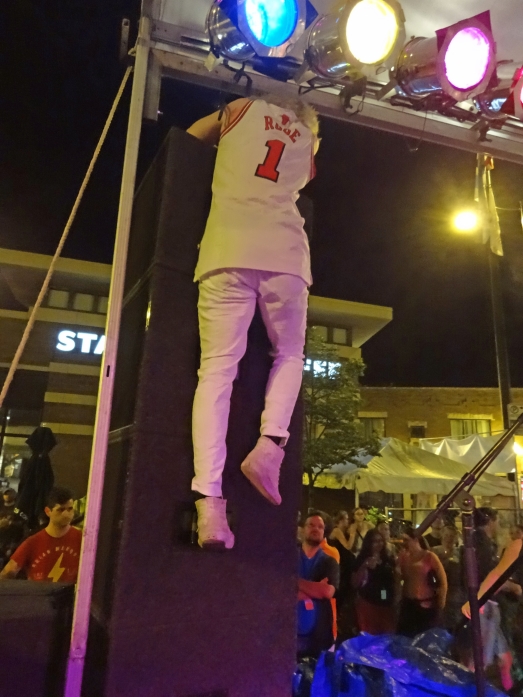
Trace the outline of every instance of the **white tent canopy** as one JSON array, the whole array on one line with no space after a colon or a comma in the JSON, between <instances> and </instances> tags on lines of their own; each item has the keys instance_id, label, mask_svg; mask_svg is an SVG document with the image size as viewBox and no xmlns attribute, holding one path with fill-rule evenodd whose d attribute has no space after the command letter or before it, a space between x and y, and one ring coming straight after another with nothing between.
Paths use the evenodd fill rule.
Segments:
<instances>
[{"instance_id":1,"label":"white tent canopy","mask_svg":"<svg viewBox=\"0 0 523 697\"><path fill-rule=\"evenodd\" d=\"M420 447L424 450L453 460L467 466L469 469L479 462L486 453L492 448L502 435L502 433L494 436L482 436L474 434L462 439L446 438L438 440L420 439ZM515 471L517 465L516 456L513 450L513 438L494 461L487 471L491 473L506 473Z\"/></svg>"},{"instance_id":2,"label":"white tent canopy","mask_svg":"<svg viewBox=\"0 0 523 697\"><path fill-rule=\"evenodd\" d=\"M392 438L385 440L379 455L369 460L363 468L349 463L336 465L320 474L315 483L316 487L339 489L343 488L354 489L361 493L369 491L382 491L393 494L418 494L422 493L444 495L449 493L470 468L451 460ZM486 473L475 486L472 493L479 496L514 496L514 486L507 479Z\"/></svg>"}]
</instances>

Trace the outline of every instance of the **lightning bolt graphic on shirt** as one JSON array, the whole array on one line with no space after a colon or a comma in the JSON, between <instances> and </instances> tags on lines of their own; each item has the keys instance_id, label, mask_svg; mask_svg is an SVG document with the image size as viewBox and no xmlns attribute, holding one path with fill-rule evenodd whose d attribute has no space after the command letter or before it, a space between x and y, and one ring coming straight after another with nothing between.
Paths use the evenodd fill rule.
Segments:
<instances>
[{"instance_id":1,"label":"lightning bolt graphic on shirt","mask_svg":"<svg viewBox=\"0 0 523 697\"><path fill-rule=\"evenodd\" d=\"M60 566L63 559L64 553L62 553L58 559L50 572L49 571L48 578L54 582L58 582L65 571L65 567Z\"/></svg>"}]
</instances>

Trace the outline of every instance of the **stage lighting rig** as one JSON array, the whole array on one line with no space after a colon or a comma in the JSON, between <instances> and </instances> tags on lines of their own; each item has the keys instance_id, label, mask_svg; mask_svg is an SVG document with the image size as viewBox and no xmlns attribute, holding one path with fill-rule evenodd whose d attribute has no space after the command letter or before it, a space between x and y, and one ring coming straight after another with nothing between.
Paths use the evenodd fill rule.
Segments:
<instances>
[{"instance_id":1,"label":"stage lighting rig","mask_svg":"<svg viewBox=\"0 0 523 697\"><path fill-rule=\"evenodd\" d=\"M500 110L505 114L514 116L521 121L523 121L523 67L520 67L515 73L513 78L508 97Z\"/></svg>"},{"instance_id":2,"label":"stage lighting rig","mask_svg":"<svg viewBox=\"0 0 523 697\"><path fill-rule=\"evenodd\" d=\"M216 56L221 56L224 58L242 63L254 57L255 52L239 29L222 8L220 3L214 2L207 17L207 31L209 36L212 53Z\"/></svg>"},{"instance_id":3,"label":"stage lighting rig","mask_svg":"<svg viewBox=\"0 0 523 697\"><path fill-rule=\"evenodd\" d=\"M303 33L306 27L318 15L308 0L215 0L207 17L207 29L210 39L212 52L227 59L242 62L250 60L256 56L263 58L284 58Z\"/></svg>"},{"instance_id":4,"label":"stage lighting rig","mask_svg":"<svg viewBox=\"0 0 523 697\"><path fill-rule=\"evenodd\" d=\"M483 93L488 87L494 75L496 67L495 53L496 49L490 21L490 13L486 12L469 19L464 20L444 29L437 31L435 36L430 38L414 38L406 44L391 75L391 79L399 94L405 96L414 101L429 100L431 105L445 102L449 105L471 99Z\"/></svg>"},{"instance_id":5,"label":"stage lighting rig","mask_svg":"<svg viewBox=\"0 0 523 697\"><path fill-rule=\"evenodd\" d=\"M515 83L519 74L518 69L514 74L514 61L506 61L498 62L495 74L486 90L474 98L474 104L478 112L479 120L477 130L485 129L500 129L507 120L509 114L505 112L505 105L510 96Z\"/></svg>"},{"instance_id":6,"label":"stage lighting rig","mask_svg":"<svg viewBox=\"0 0 523 697\"><path fill-rule=\"evenodd\" d=\"M357 80L391 58L396 50L403 45L405 38L405 20L402 8L397 0L348 0L337 5L333 12L322 16L316 20L309 34L307 48L305 52L305 66L317 75L328 80L332 83L342 83Z\"/></svg>"}]
</instances>

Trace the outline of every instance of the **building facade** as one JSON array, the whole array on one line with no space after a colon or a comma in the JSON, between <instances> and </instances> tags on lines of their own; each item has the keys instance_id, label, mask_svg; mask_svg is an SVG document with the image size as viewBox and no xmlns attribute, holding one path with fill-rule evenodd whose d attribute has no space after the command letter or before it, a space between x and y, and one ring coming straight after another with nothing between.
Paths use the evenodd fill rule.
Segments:
<instances>
[{"instance_id":1,"label":"building facade","mask_svg":"<svg viewBox=\"0 0 523 697\"><path fill-rule=\"evenodd\" d=\"M22 461L31 454L25 442L30 433L39 425L51 427L58 443L50 455L57 484L70 487L77 498L86 494L96 409L100 368L105 339L104 335L111 273L110 265L63 258L58 262L49 291L38 313L36 322L0 414L0 476L8 479L16 487ZM51 260L49 256L0 248L0 380L2 384L12 361ZM326 341L335 347L342 358L360 358L362 345L392 319L392 310L388 308L310 296L308 323L317 327Z\"/></svg>"},{"instance_id":2,"label":"building facade","mask_svg":"<svg viewBox=\"0 0 523 697\"><path fill-rule=\"evenodd\" d=\"M474 434L492 435L503 430L503 426L499 393L498 388L402 387L361 387L362 403L359 417L369 432L376 431L381 437L394 437L406 442L417 444L420 438L435 438L452 437L457 438ZM512 398L515 404L523 404L523 389L512 389Z\"/></svg>"},{"instance_id":3,"label":"building facade","mask_svg":"<svg viewBox=\"0 0 523 697\"><path fill-rule=\"evenodd\" d=\"M107 265L62 258L58 263L49 291L38 313L36 322L0 414L0 474L16 486L22 461L31 454L24 440L39 425L50 426L58 443L51 453L56 482L72 489L75 497L82 497L86 492L96 407L100 367L104 346L104 336L111 268ZM4 381L51 260L49 256L0 248L0 381Z\"/></svg>"}]
</instances>

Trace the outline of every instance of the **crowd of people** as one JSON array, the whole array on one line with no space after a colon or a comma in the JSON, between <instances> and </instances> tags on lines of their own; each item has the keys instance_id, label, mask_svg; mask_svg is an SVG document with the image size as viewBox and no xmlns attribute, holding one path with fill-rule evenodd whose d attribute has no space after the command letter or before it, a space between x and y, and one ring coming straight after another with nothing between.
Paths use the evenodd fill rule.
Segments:
<instances>
[{"instance_id":1,"label":"crowd of people","mask_svg":"<svg viewBox=\"0 0 523 697\"><path fill-rule=\"evenodd\" d=\"M396 633L412 638L429 629L442 627L455 636L454 647L455 657L468 667L473 668L470 633L466 626L470 611L467 600L467 583L461 534L453 519L436 518L429 533L422 537L417 536L413 527L406 526L400 539L391 540L390 526L386 518L370 523L366 510L358 508L351 513L339 511L333 517L322 511L311 510L298 528L300 559L298 601L298 652L300 657L314 657L362 631L376 635ZM485 665L496 669L502 686L509 691L514 685L514 656L523 664L523 607L522 599L523 565L505 583L494 599L486 604L480 613ZM494 508L475 509L475 539L480 595L487 591L500 576L523 552L523 525L515 525L511 531L512 542L500 553L496 543L498 516Z\"/></svg>"},{"instance_id":2,"label":"crowd of people","mask_svg":"<svg viewBox=\"0 0 523 697\"><path fill-rule=\"evenodd\" d=\"M420 538L412 527L406 527L400 539L392 539L389 523L385 518L370 523L366 510L358 508L350 514L341 510L332 517L325 512L311 510L297 530L300 548L298 594L298 656L316 658L322 652L361 632L375 635L397 633L411 638L431 628L441 627L455 635L455 655L461 662L472 668L471 641L463 626L470 614L467 598L464 553L459 530L452 520L435 519L428 535ZM50 492L45 509L45 521L37 531L28 531L15 508L15 491L4 490L0 507L0 579L22 578L47 582L77 582L82 533L76 526L81 519L70 490L55 486ZM514 685L514 675L523 665L523 562L504 584L493 600L487 602L480 614L485 666L496 666L502 686L509 691ZM500 554L497 545L498 514L493 508L477 508L474 512L476 561L481 597L523 553L523 525L515 525L511 531L512 540Z\"/></svg>"}]
</instances>

